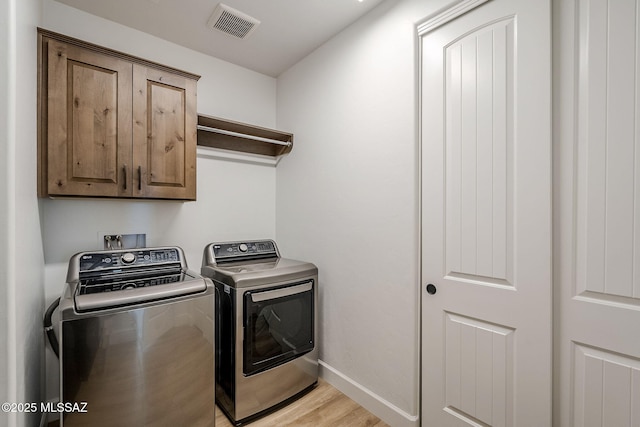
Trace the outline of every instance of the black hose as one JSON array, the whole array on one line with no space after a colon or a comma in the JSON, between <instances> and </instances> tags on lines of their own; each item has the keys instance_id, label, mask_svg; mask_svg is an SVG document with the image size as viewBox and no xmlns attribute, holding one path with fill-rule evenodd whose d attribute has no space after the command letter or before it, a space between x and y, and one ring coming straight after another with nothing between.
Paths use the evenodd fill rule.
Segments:
<instances>
[{"instance_id":1,"label":"black hose","mask_svg":"<svg viewBox=\"0 0 640 427\"><path fill-rule=\"evenodd\" d=\"M59 357L59 344L54 331L51 318L54 311L58 306L60 302L60 298L57 298L49 307L45 312L44 321L43 320L45 330L52 349L58 359Z\"/></svg>"}]
</instances>

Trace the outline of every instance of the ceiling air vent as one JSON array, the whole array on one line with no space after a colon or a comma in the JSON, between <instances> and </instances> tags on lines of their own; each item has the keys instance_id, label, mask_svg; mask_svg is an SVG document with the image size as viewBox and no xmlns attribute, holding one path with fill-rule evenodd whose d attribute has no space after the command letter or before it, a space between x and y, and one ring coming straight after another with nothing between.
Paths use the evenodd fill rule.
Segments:
<instances>
[{"instance_id":1,"label":"ceiling air vent","mask_svg":"<svg viewBox=\"0 0 640 427\"><path fill-rule=\"evenodd\" d=\"M219 3L208 21L208 25L210 28L218 30L235 37L242 39L247 38L256 28L260 23L260 21L239 11L221 3Z\"/></svg>"}]
</instances>

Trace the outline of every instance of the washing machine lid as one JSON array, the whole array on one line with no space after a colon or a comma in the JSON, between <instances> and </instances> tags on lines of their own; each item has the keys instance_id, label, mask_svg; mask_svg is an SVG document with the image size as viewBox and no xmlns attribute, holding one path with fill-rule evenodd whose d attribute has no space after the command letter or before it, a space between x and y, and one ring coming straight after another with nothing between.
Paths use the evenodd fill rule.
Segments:
<instances>
[{"instance_id":1,"label":"washing machine lid","mask_svg":"<svg viewBox=\"0 0 640 427\"><path fill-rule=\"evenodd\" d=\"M70 290L69 294L65 293L65 298L73 299L74 310L79 313L127 306L206 292L211 283L196 273L188 270L184 254L180 247L159 247L94 251L77 253L70 259L67 275L67 281Z\"/></svg>"}]
</instances>

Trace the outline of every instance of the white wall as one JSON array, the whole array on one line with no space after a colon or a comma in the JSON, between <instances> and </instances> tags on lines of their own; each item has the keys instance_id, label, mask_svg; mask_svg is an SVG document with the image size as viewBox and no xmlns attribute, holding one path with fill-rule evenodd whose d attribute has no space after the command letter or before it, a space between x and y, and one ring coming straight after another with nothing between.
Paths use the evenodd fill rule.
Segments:
<instances>
[{"instance_id":1,"label":"white wall","mask_svg":"<svg viewBox=\"0 0 640 427\"><path fill-rule=\"evenodd\" d=\"M329 380L392 425L416 425L418 413L419 357L418 173L416 57L416 23L446 5L447 1L387 0L362 19L331 40L278 78L278 126L295 134L295 150L278 166L276 229L279 246L285 256L313 261L319 266L320 316L320 356L323 373Z\"/></svg>"},{"instance_id":2,"label":"white wall","mask_svg":"<svg viewBox=\"0 0 640 427\"><path fill-rule=\"evenodd\" d=\"M0 25L2 32L0 54L3 65L0 74L0 114L1 118L0 167L3 172L0 187L0 197L3 201L0 211L0 259L0 299L2 303L0 310L0 339L2 351L0 355L0 395L2 402L40 402L43 382L43 339L41 314L44 306L43 295L43 257L36 189L36 55L24 53L36 51L36 35L35 30L40 18L40 0L9 1L2 2ZM39 424L39 413L3 413L0 417L0 424L12 426L30 426Z\"/></svg>"},{"instance_id":3,"label":"white wall","mask_svg":"<svg viewBox=\"0 0 640 427\"><path fill-rule=\"evenodd\" d=\"M199 271L204 247L208 243L216 241L257 238L275 238L275 167L244 162L222 160L212 157L206 148L199 148L197 164L197 201L188 203L152 201L41 199L40 204L43 215L42 236L46 267L46 299L48 303L60 295L64 286L68 259L76 252L100 248L99 233L147 233L147 246L178 245L184 249L190 269ZM54 31L197 74L202 76L198 83L198 112L267 127L275 128L276 81L272 78L199 53L80 11L51 0L42 0L44 8L42 27ZM58 376L52 353L48 350L47 399L57 399Z\"/></svg>"},{"instance_id":4,"label":"white wall","mask_svg":"<svg viewBox=\"0 0 640 427\"><path fill-rule=\"evenodd\" d=\"M42 27L202 75L198 88L198 112L290 131L295 133L295 150L275 168L212 159L200 152L198 163L198 201L194 203L40 200L45 261L47 302L59 295L63 286L67 260L75 251L95 248L100 231L147 232L148 244L179 244L185 248L191 268L199 268L202 247L209 241L241 238L276 237L284 256L314 261L320 268L320 320L322 369L327 378L393 425L416 425L418 412L419 346L417 174L415 24L448 1L389 0L281 76L277 81L48 0L42 0L44 10Z\"/></svg>"}]
</instances>

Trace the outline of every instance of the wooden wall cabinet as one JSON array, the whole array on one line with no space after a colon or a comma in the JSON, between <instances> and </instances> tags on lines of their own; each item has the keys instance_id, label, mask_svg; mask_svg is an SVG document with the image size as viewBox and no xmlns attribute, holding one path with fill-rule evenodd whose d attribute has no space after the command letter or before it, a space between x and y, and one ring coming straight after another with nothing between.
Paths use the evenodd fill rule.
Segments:
<instances>
[{"instance_id":1,"label":"wooden wall cabinet","mask_svg":"<svg viewBox=\"0 0 640 427\"><path fill-rule=\"evenodd\" d=\"M196 200L196 159L197 131L196 88L198 76L44 30L39 29L39 195L43 197L70 196Z\"/></svg>"}]
</instances>

